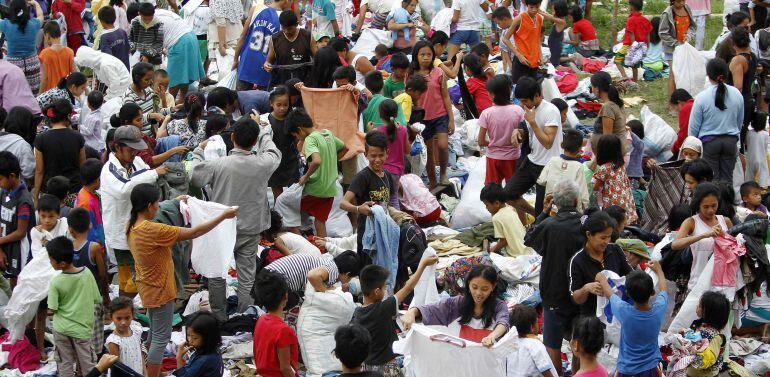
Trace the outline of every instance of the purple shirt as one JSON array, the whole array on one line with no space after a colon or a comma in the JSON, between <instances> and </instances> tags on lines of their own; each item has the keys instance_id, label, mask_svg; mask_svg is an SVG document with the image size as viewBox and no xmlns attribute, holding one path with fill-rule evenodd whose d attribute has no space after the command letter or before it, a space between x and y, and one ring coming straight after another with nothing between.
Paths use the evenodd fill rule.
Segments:
<instances>
[{"instance_id":1,"label":"purple shirt","mask_svg":"<svg viewBox=\"0 0 770 377\"><path fill-rule=\"evenodd\" d=\"M30 88L24 73L20 68L0 58L0 105L7 111L14 107L19 106L28 108L34 115L41 114L40 108L37 101Z\"/></svg>"},{"instance_id":2,"label":"purple shirt","mask_svg":"<svg viewBox=\"0 0 770 377\"><path fill-rule=\"evenodd\" d=\"M440 325L447 326L461 317L461 305L464 298L461 294L457 296L448 298L435 304L418 306L422 320L422 324L427 325ZM493 298L490 299L496 299L496 305L493 323L488 329L492 329L498 325L504 325L507 329L509 326L509 313L505 301Z\"/></svg>"},{"instance_id":3,"label":"purple shirt","mask_svg":"<svg viewBox=\"0 0 770 377\"><path fill-rule=\"evenodd\" d=\"M391 173L399 176L404 174L404 166L405 152L405 147L407 136L407 131L405 126L397 126L395 139L392 143L388 138L388 153L387 158L384 164L384 169ZM376 129L387 136L387 126L381 126Z\"/></svg>"},{"instance_id":4,"label":"purple shirt","mask_svg":"<svg viewBox=\"0 0 770 377\"><path fill-rule=\"evenodd\" d=\"M129 49L130 49L128 36L125 30L118 28L113 28L115 29L105 30L101 35L99 45L99 50L102 52L116 57L123 62L130 71L129 58Z\"/></svg>"},{"instance_id":5,"label":"purple shirt","mask_svg":"<svg viewBox=\"0 0 770 377\"><path fill-rule=\"evenodd\" d=\"M520 156L520 146L511 144L511 134L524 119L524 112L522 108L517 105L510 105L502 106L494 105L482 111L478 121L479 127L486 129L489 137L489 145L487 148L487 157L497 160L517 160Z\"/></svg>"}]
</instances>

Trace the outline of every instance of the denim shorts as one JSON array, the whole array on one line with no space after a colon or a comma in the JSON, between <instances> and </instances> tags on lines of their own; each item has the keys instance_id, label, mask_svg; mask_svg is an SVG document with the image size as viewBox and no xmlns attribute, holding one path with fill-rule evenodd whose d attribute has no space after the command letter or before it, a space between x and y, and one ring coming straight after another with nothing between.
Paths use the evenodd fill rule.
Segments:
<instances>
[{"instance_id":1,"label":"denim shorts","mask_svg":"<svg viewBox=\"0 0 770 377\"><path fill-rule=\"evenodd\" d=\"M479 43L480 42L479 31L477 30L458 30L451 34L449 43L456 45L461 45L464 43L470 47Z\"/></svg>"},{"instance_id":2,"label":"denim shorts","mask_svg":"<svg viewBox=\"0 0 770 377\"><path fill-rule=\"evenodd\" d=\"M436 134L443 133L448 133L448 115L444 115L434 119L422 121L426 128L422 132L422 136L426 141L432 139Z\"/></svg>"}]
</instances>

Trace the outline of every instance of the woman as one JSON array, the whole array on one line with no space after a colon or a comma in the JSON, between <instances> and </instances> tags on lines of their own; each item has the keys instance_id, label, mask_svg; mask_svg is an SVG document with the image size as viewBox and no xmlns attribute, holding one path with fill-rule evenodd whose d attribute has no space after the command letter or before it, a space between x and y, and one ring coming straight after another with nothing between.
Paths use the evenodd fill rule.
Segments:
<instances>
[{"instance_id":1,"label":"woman","mask_svg":"<svg viewBox=\"0 0 770 377\"><path fill-rule=\"evenodd\" d=\"M35 118L31 111L27 107L17 106L10 109L4 124L4 130L9 133L15 134L23 138L31 147L34 143L37 133Z\"/></svg>"},{"instance_id":2,"label":"woman","mask_svg":"<svg viewBox=\"0 0 770 377\"><path fill-rule=\"evenodd\" d=\"M426 36L430 30L429 25L412 17L418 4L418 0L403 0L400 7L397 8L386 17L387 30L391 30L391 37L394 41L393 48L401 50L411 49L417 40L416 35L417 28L421 28Z\"/></svg>"},{"instance_id":3,"label":"woman","mask_svg":"<svg viewBox=\"0 0 770 377\"><path fill-rule=\"evenodd\" d=\"M706 88L697 95L692 107L689 125L689 135L698 137L703 143L703 153L702 157L713 169L716 181L732 182L734 169L737 157L737 146L744 115L744 101L743 96L739 90L725 83L728 73L727 65L723 59L711 59L707 65L707 75L712 86Z\"/></svg>"},{"instance_id":4,"label":"woman","mask_svg":"<svg viewBox=\"0 0 770 377\"><path fill-rule=\"evenodd\" d=\"M187 94L184 100L183 107L186 114L186 118L171 120L168 116L164 121L164 123L158 131L158 138L169 136L179 136L182 144L195 149L205 138L206 120L202 118L202 113L205 108L206 103L203 94L196 92Z\"/></svg>"},{"instance_id":5,"label":"woman","mask_svg":"<svg viewBox=\"0 0 770 377\"><path fill-rule=\"evenodd\" d=\"M611 76L607 72L599 71L591 76L591 83L592 93L598 97L602 105L595 123L594 130L594 135L592 139L592 149L597 146L599 135L615 134L622 143L622 152L624 156L630 153L631 147L630 143L627 137L625 114L623 110L624 103L613 84Z\"/></svg>"},{"instance_id":6,"label":"woman","mask_svg":"<svg viewBox=\"0 0 770 377\"><path fill-rule=\"evenodd\" d=\"M4 35L7 45L7 55L4 59L19 67L24 73L32 93L38 93L41 82L41 69L36 47L36 37L42 25L44 14L38 2L34 0L12 0L9 5L10 18L0 19L0 32ZM34 7L36 18L30 18L29 7Z\"/></svg>"},{"instance_id":7,"label":"woman","mask_svg":"<svg viewBox=\"0 0 770 377\"><path fill-rule=\"evenodd\" d=\"M729 62L729 71L727 83L733 86L743 94L744 112L743 125L740 139L743 146L745 147L746 139L746 132L753 117L754 107L754 101L752 93L752 85L755 79L758 63L758 58L752 51L750 45L750 38L748 30L741 26L737 26L732 30L730 39L732 40L735 51L735 55Z\"/></svg>"},{"instance_id":8,"label":"woman","mask_svg":"<svg viewBox=\"0 0 770 377\"><path fill-rule=\"evenodd\" d=\"M343 66L336 50L330 46L326 46L319 49L314 57L309 81L307 85L313 88L331 88L334 81L332 76L337 67Z\"/></svg>"},{"instance_id":9,"label":"woman","mask_svg":"<svg viewBox=\"0 0 770 377\"><path fill-rule=\"evenodd\" d=\"M696 33L696 25L693 19L692 10L685 4L686 0L670 0L670 5L666 8L661 16L661 20L658 31L664 48L664 58L668 66L672 68L673 54L675 47L685 42L688 37ZM673 69L669 69L668 95L670 96L676 88Z\"/></svg>"},{"instance_id":10,"label":"woman","mask_svg":"<svg viewBox=\"0 0 770 377\"><path fill-rule=\"evenodd\" d=\"M74 72L60 80L56 87L49 90L37 97L38 104L42 110L50 106L57 100L64 99L70 102L71 106L75 106L75 100L81 96L87 90L87 78L82 72ZM43 111L43 115L46 116L45 111Z\"/></svg>"},{"instance_id":11,"label":"woman","mask_svg":"<svg viewBox=\"0 0 770 377\"><path fill-rule=\"evenodd\" d=\"M174 313L174 305L176 293L171 247L178 241L190 240L204 235L226 219L235 218L237 209L229 208L209 221L190 228L176 227L154 222L153 220L159 207L159 191L155 185L143 183L133 188L131 195L131 211L126 232L129 246L135 262L137 289L143 304L147 309L150 325L150 342L147 355L146 376L159 377L163 354L171 335L171 323ZM187 196L181 196L175 200L185 201Z\"/></svg>"},{"instance_id":12,"label":"woman","mask_svg":"<svg viewBox=\"0 0 770 377\"><path fill-rule=\"evenodd\" d=\"M20 129L30 129L33 142L36 135L31 112L27 108L21 107L13 107L8 115L4 109L0 108L0 131L5 131L0 133L0 150L8 151L15 155L19 161L21 170L21 176L26 182L30 182L34 178L35 160L32 146L26 140L23 135L24 132L19 132ZM28 183L27 187L33 186Z\"/></svg>"},{"instance_id":13,"label":"woman","mask_svg":"<svg viewBox=\"0 0 770 377\"><path fill-rule=\"evenodd\" d=\"M44 109L44 113L51 122L49 130L41 134L36 138L34 151L36 164L33 197L36 206L41 189L45 192L48 181L51 177L61 175L69 179L70 183L69 192L73 197L68 199L74 200L74 194L81 189L80 169L86 158L84 145L85 141L82 135L71 128L70 117L73 110L71 103L65 99L59 99ZM66 205L72 206L72 202Z\"/></svg>"},{"instance_id":14,"label":"woman","mask_svg":"<svg viewBox=\"0 0 770 377\"><path fill-rule=\"evenodd\" d=\"M244 8L240 1L236 0L211 0L209 4L210 20L208 28L208 43L209 57L216 59L217 54L225 57L227 49L235 49L243 29L242 22L245 16ZM224 41L219 40L224 37Z\"/></svg>"},{"instance_id":15,"label":"woman","mask_svg":"<svg viewBox=\"0 0 770 377\"><path fill-rule=\"evenodd\" d=\"M342 64L352 66L356 72L356 82L363 83L364 76L369 72L374 70L374 67L368 59L363 55L349 50L348 42L345 39L335 38L330 44L337 53Z\"/></svg>"},{"instance_id":16,"label":"woman","mask_svg":"<svg viewBox=\"0 0 770 377\"><path fill-rule=\"evenodd\" d=\"M156 135L158 125L172 112L172 108L161 108L155 103L159 103L159 98L152 89L153 73L153 67L150 63L140 62L133 66L131 73L132 83L123 95L123 99L124 103L135 103L140 106L142 113L142 124L141 129L144 134L150 136Z\"/></svg>"},{"instance_id":17,"label":"woman","mask_svg":"<svg viewBox=\"0 0 770 377\"><path fill-rule=\"evenodd\" d=\"M424 305L409 309L402 319L405 329L409 329L416 319L421 319L423 325L439 325L446 326L458 331L461 338L480 343L489 348L509 330L509 314L505 302L497 298L495 294L498 277L497 273L493 267L481 265L474 265L466 277L463 294L443 300L436 304Z\"/></svg>"}]
</instances>

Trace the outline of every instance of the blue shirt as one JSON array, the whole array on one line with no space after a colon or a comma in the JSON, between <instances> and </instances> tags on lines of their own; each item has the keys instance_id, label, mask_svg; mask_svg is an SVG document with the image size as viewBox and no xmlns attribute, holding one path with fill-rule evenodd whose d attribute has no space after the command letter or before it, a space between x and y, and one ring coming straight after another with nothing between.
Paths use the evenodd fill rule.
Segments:
<instances>
[{"instance_id":1,"label":"blue shirt","mask_svg":"<svg viewBox=\"0 0 770 377\"><path fill-rule=\"evenodd\" d=\"M239 58L238 73L238 79L244 81L254 84L261 87L268 87L270 80L270 74L264 70L263 65L265 63L269 48L271 36L275 33L280 30L280 25L278 12L273 7L267 7L258 14L250 25L245 39L248 43L243 48Z\"/></svg>"},{"instance_id":2,"label":"blue shirt","mask_svg":"<svg viewBox=\"0 0 770 377\"><path fill-rule=\"evenodd\" d=\"M243 115L247 115L251 113L251 110L256 110L260 114L268 113L271 112L271 107L269 103L269 92L260 90L248 90L246 91L237 91L242 116Z\"/></svg>"},{"instance_id":3,"label":"blue shirt","mask_svg":"<svg viewBox=\"0 0 770 377\"><path fill-rule=\"evenodd\" d=\"M621 323L620 348L617 367L620 373L627 374L635 374L655 368L662 359L658 343L658 335L664 320L668 297L667 292L661 292L656 296L651 309L647 311L640 311L631 304L624 302L618 295L614 295L609 299L613 315Z\"/></svg>"},{"instance_id":4,"label":"blue shirt","mask_svg":"<svg viewBox=\"0 0 770 377\"><path fill-rule=\"evenodd\" d=\"M4 34L8 49L8 56L14 58L28 57L36 54L36 36L41 27L41 22L36 18L31 18L27 23L23 33L21 32L17 24L12 23L7 19L0 20L0 32Z\"/></svg>"},{"instance_id":5,"label":"blue shirt","mask_svg":"<svg viewBox=\"0 0 770 377\"><path fill-rule=\"evenodd\" d=\"M180 377L220 377L224 370L222 357L218 353L202 355L198 355L197 353L193 353L186 365L174 371L173 375Z\"/></svg>"},{"instance_id":6,"label":"blue shirt","mask_svg":"<svg viewBox=\"0 0 770 377\"><path fill-rule=\"evenodd\" d=\"M744 113L744 100L741 92L732 86L726 84L725 103L725 110L721 110L715 106L715 99L717 84L706 88L695 97L690 117L688 135L697 137L701 139L706 136L720 136L727 135L739 137L740 129L743 123Z\"/></svg>"}]
</instances>

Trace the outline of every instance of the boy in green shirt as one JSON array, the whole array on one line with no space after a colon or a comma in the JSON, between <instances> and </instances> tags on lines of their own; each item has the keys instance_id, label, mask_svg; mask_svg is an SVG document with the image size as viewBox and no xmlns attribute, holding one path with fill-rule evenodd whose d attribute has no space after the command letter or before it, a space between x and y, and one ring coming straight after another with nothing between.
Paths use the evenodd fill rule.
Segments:
<instances>
[{"instance_id":1,"label":"boy in green shirt","mask_svg":"<svg viewBox=\"0 0 770 377\"><path fill-rule=\"evenodd\" d=\"M362 114L362 122L365 126L365 131L368 132L375 129L383 124L383 123L379 115L379 107L381 102L387 98L382 94L384 83L381 71L371 71L366 74L364 81L366 88L373 94L366 108ZM398 113L397 122L403 125L407 125L407 123L400 106L399 105Z\"/></svg>"},{"instance_id":2,"label":"boy in green shirt","mask_svg":"<svg viewBox=\"0 0 770 377\"><path fill-rule=\"evenodd\" d=\"M383 95L388 98L393 98L405 92L405 80L409 66L409 61L406 55L402 53L397 53L392 56L390 61L392 73L384 82Z\"/></svg>"},{"instance_id":3,"label":"boy in green shirt","mask_svg":"<svg viewBox=\"0 0 770 377\"><path fill-rule=\"evenodd\" d=\"M52 267L61 273L50 281L47 303L49 310L49 314L53 313L53 331L55 347L60 360L57 365L59 377L73 377L75 365L81 371L90 371L96 365L96 355L91 342L94 320L94 305L101 303L102 298L93 274L86 267L76 267L72 264L74 253L73 243L66 236L59 236L47 242L46 247Z\"/></svg>"},{"instance_id":4,"label":"boy in green shirt","mask_svg":"<svg viewBox=\"0 0 770 377\"><path fill-rule=\"evenodd\" d=\"M299 108L291 111L287 116L285 122L288 132L298 139L304 142L304 151L308 164L305 174L300 178L298 183L304 187L300 207L300 211L313 216L317 237L326 237L326 231L325 224L330 212L336 192L336 182L338 175L337 163L340 156L344 155L347 150L343 142L328 130L319 130L314 127L312 119L303 109Z\"/></svg>"}]
</instances>

